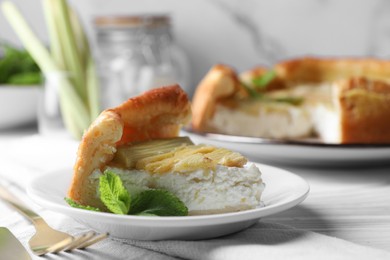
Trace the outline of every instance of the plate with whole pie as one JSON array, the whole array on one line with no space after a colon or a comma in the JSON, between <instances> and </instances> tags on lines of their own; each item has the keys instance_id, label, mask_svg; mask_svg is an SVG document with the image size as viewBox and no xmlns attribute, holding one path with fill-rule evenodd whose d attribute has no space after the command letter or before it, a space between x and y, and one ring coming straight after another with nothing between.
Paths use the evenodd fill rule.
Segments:
<instances>
[{"instance_id":1,"label":"plate with whole pie","mask_svg":"<svg viewBox=\"0 0 390 260\"><path fill-rule=\"evenodd\" d=\"M197 86L192 102L192 122L182 133L190 135L197 142L205 142L229 148L233 148L247 156L252 160L300 164L361 164L385 162L390 160L390 100L390 61L367 58L347 59L304 57L278 63L271 68L257 67L240 74L230 66L220 64L213 66Z\"/></svg>"},{"instance_id":2,"label":"plate with whole pie","mask_svg":"<svg viewBox=\"0 0 390 260\"><path fill-rule=\"evenodd\" d=\"M208 144L194 144L190 138L178 136L181 125L187 124L191 117L190 101L185 93L177 84L151 90L128 100L119 106L103 111L84 133L78 148L76 160L72 168L59 171L35 179L27 190L33 200L44 207L67 215L100 232L107 232L113 237L144 240L179 239L204 239L225 235L245 229L255 223L262 217L277 213L297 205L305 199L309 191L309 186L302 178L290 172L277 168L251 162L244 156L236 151Z\"/></svg>"},{"instance_id":3,"label":"plate with whole pie","mask_svg":"<svg viewBox=\"0 0 390 260\"><path fill-rule=\"evenodd\" d=\"M240 136L211 133L198 133L188 128L182 130L182 135L189 136L195 143L206 143L234 150L244 155L253 161L265 163L296 165L319 166L352 166L376 164L388 164L390 160L390 145L384 144L326 144L317 139L308 138L308 139L287 140Z\"/></svg>"}]
</instances>

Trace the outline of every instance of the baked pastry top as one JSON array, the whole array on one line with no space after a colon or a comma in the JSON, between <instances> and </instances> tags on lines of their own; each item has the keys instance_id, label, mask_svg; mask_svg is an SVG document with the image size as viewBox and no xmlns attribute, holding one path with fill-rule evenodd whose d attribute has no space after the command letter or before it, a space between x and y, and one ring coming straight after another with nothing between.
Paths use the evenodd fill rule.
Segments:
<instances>
[{"instance_id":1,"label":"baked pastry top","mask_svg":"<svg viewBox=\"0 0 390 260\"><path fill-rule=\"evenodd\" d=\"M177 85L173 85L148 91L143 95L129 99L119 106L114 108L103 111L84 134L78 149L72 181L68 192L68 196L75 201L83 205L89 205L99 207L104 207L100 205L87 204L95 200L96 194L95 187L89 185L88 178L95 169L103 169L113 158L117 147L122 144L134 141L143 141L161 138L168 138L177 136L181 125L188 123L191 116L191 109L187 94Z\"/></svg>"},{"instance_id":2,"label":"baked pastry top","mask_svg":"<svg viewBox=\"0 0 390 260\"><path fill-rule=\"evenodd\" d=\"M172 193L185 204L190 215L220 213L238 211L257 207L260 203L261 195L264 185L261 178L261 173L255 164L248 164L246 158L240 154L227 149L201 144L195 145L188 137L177 137L180 126L188 123L191 116L190 102L186 94L178 85L154 89L128 100L117 107L103 111L85 133L79 146L71 183L68 192L68 198L81 205L94 207L104 211L110 211L99 196L100 179L106 171L115 173L120 179L126 189L133 198L143 191L161 189Z\"/></svg>"}]
</instances>

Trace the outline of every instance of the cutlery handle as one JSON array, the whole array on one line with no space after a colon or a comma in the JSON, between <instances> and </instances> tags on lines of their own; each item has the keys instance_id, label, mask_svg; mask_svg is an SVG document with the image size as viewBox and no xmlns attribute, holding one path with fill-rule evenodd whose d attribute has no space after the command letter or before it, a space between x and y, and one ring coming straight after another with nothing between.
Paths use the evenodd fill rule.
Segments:
<instances>
[{"instance_id":1,"label":"cutlery handle","mask_svg":"<svg viewBox=\"0 0 390 260\"><path fill-rule=\"evenodd\" d=\"M40 216L26 206L9 191L4 187L0 184L0 198L6 202L17 210L24 216L34 223L42 219Z\"/></svg>"}]
</instances>

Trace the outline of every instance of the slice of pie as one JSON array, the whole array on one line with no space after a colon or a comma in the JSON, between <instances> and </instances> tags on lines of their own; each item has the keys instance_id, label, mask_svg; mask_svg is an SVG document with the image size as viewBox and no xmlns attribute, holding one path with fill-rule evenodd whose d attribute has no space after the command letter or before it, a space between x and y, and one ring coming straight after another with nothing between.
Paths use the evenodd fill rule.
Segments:
<instances>
[{"instance_id":1,"label":"slice of pie","mask_svg":"<svg viewBox=\"0 0 390 260\"><path fill-rule=\"evenodd\" d=\"M85 133L79 147L72 180L68 193L69 198L82 205L87 205L106 210L105 206L99 198L99 178L107 168L120 176L124 185L131 195L137 194L148 189L162 189L170 191L186 204L189 214L207 214L229 212L255 208L260 204L261 194L264 187L259 169L253 164L247 163L247 159L238 153L225 149L203 144L195 145L187 137L177 137L180 126L189 122L191 115L190 103L186 94L177 84L152 90L130 99L117 107L103 111Z\"/></svg>"}]
</instances>

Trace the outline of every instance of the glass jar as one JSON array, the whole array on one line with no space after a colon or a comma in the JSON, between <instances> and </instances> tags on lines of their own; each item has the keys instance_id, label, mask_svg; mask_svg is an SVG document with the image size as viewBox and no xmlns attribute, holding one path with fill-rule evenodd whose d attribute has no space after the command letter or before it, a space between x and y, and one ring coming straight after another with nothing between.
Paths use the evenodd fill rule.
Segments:
<instances>
[{"instance_id":1,"label":"glass jar","mask_svg":"<svg viewBox=\"0 0 390 260\"><path fill-rule=\"evenodd\" d=\"M62 84L62 80L69 79L69 74L65 72L52 72L44 74L44 83L41 92L38 105L38 132L43 135L49 136L53 136L57 137L66 135L66 129L64 123L63 118L60 107L60 88Z\"/></svg>"},{"instance_id":2,"label":"glass jar","mask_svg":"<svg viewBox=\"0 0 390 260\"><path fill-rule=\"evenodd\" d=\"M178 83L188 94L190 91L190 73L188 61L182 50L175 44L171 30L170 19L167 15L140 15L138 16L120 16L98 17L95 19L96 41L97 39L99 72L102 89L102 106L106 108L115 106L133 96L150 89L158 87Z\"/></svg>"}]
</instances>

